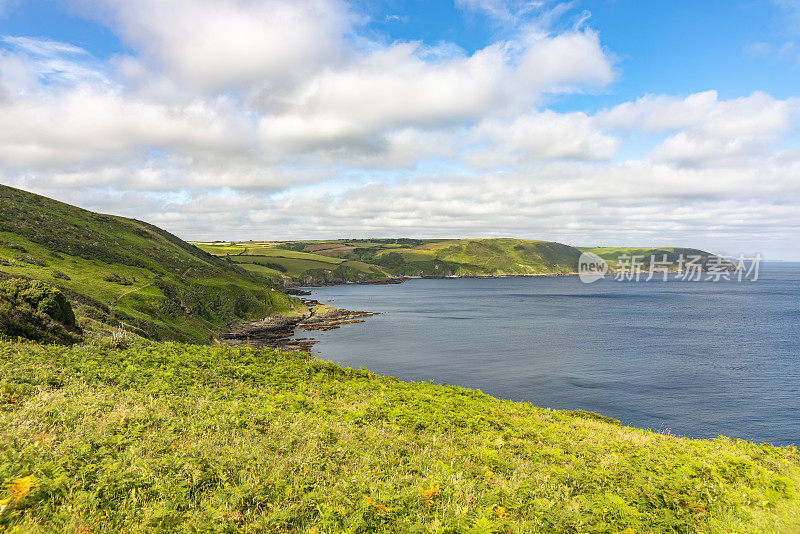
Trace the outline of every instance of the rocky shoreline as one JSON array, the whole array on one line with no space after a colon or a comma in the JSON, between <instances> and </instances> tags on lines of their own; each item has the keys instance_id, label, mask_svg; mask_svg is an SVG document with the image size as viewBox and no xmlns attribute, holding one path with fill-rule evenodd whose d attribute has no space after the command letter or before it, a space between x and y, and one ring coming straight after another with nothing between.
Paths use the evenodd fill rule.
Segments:
<instances>
[{"instance_id":1,"label":"rocky shoreline","mask_svg":"<svg viewBox=\"0 0 800 534\"><path fill-rule=\"evenodd\" d=\"M310 295L310 293L297 288L304 287L322 287L353 284L358 285L385 285L400 284L409 280L424 279L455 279L468 278L489 279L527 277L549 277L578 276L578 272L573 273L531 273L509 274L498 274L454 275L450 276L434 275L409 275L371 280L330 280L306 279L300 282L292 282L285 286L284 292L291 295Z\"/></svg>"},{"instance_id":2,"label":"rocky shoreline","mask_svg":"<svg viewBox=\"0 0 800 534\"><path fill-rule=\"evenodd\" d=\"M322 304L315 300L300 298L307 308L306 312L293 315L286 315L276 314L257 321L242 323L232 326L230 330L220 335L220 342L235 346L246 346L279 348L287 350L302 350L307 351L316 341L309 338L292 339L296 329L325 331L337 328L344 324L348 324L364 322L363 318L378 314L374 312L345 310ZM300 295L310 295L309 291L295 290L289 294Z\"/></svg>"}]
</instances>

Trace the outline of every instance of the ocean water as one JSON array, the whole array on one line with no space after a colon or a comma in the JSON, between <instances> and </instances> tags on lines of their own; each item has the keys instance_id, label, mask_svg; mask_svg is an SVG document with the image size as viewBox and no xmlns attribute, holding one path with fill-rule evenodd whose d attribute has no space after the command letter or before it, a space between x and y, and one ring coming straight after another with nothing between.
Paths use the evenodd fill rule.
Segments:
<instances>
[{"instance_id":1,"label":"ocean water","mask_svg":"<svg viewBox=\"0 0 800 534\"><path fill-rule=\"evenodd\" d=\"M780 445L800 444L800 263L764 264L757 282L619 282L607 279L586 286L577 277L423 280L411 280L399 285L344 285L312 289L312 298L342 308L382 312L359 323L326 332L299 332L297 336L318 339L312 350L317 357L407 380L423 380L475 388L491 395L557 409L584 409L610 416L628 425L697 438L713 438L721 435Z\"/></svg>"}]
</instances>

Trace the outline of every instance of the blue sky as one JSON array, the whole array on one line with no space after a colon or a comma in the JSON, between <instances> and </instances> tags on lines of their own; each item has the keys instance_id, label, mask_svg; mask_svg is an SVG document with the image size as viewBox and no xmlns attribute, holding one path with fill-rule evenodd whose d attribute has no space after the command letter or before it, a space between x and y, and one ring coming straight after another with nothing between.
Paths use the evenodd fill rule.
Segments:
<instances>
[{"instance_id":1,"label":"blue sky","mask_svg":"<svg viewBox=\"0 0 800 534\"><path fill-rule=\"evenodd\" d=\"M797 25L787 18L787 10L770 1L690 0L597 0L575 2L572 19L580 18L585 9L590 15L589 24L599 32L604 45L620 58L621 79L609 89L606 98L587 98L565 99L564 107L574 109L612 105L618 101L633 99L647 93L686 94L711 89L717 89L723 97L734 97L760 90L769 92L777 97L788 97L797 93L797 77L788 75L786 65L776 61L765 61L748 56L744 50L753 43L766 42L780 45L797 37ZM375 2L373 19L369 26L391 40L418 39L431 44L444 40L454 42L469 51L482 48L504 29L481 15L466 13L450 1L421 1L407 2Z\"/></svg>"},{"instance_id":2,"label":"blue sky","mask_svg":"<svg viewBox=\"0 0 800 534\"><path fill-rule=\"evenodd\" d=\"M746 49L756 43L769 43L778 47L799 37L798 18L792 18L791 10L774 1L687 0L655 1L625 0L575 1L571 23L588 11L588 23L600 33L603 44L619 58L620 79L601 95L561 99L555 106L561 109L595 109L651 93L687 94L715 88L725 99L765 90L777 98L795 96L800 71L775 58L753 57ZM388 41L418 40L433 45L444 41L456 44L471 53L489 44L505 31L503 25L480 14L472 13L448 0L378 0L355 2L353 8L368 18L364 27L376 38ZM130 51L106 25L89 19L67 3L50 0L28 0L10 4L0 22L0 34L40 37L77 44L100 59Z\"/></svg>"},{"instance_id":3,"label":"blue sky","mask_svg":"<svg viewBox=\"0 0 800 534\"><path fill-rule=\"evenodd\" d=\"M686 1L587 0L570 2L510 0L403 1L277 0L0 0L0 181L96 209L149 219L187 238L244 239L356 236L515 236L558 240L576 244L677 244L733 253L757 251L781 259L800 259L800 246L794 243L798 208L800 36L800 1Z\"/></svg>"}]
</instances>

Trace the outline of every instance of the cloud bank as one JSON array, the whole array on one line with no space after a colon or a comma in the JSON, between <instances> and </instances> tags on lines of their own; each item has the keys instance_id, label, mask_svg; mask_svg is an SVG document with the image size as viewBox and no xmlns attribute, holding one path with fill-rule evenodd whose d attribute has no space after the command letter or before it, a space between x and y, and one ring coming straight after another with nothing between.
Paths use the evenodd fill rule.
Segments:
<instances>
[{"instance_id":1,"label":"cloud bank","mask_svg":"<svg viewBox=\"0 0 800 534\"><path fill-rule=\"evenodd\" d=\"M690 95L648 95L595 112L558 112L553 104L565 95L607 93L621 76L617 59L580 14L574 24L563 24L569 6L542 2L459 0L458 7L503 27L494 41L472 52L450 43L376 40L365 28L366 19L349 4L334 0L73 0L68 7L114 31L129 51L101 60L80 46L23 35L4 35L0 49L0 181L94 209L150 220L186 238L233 239L392 236L513 236L560 240L577 244L682 244L732 252L760 250L800 258L800 246L789 245L798 229L800 152L795 143L800 115L798 98L778 99L761 92L723 100L714 89Z\"/></svg>"}]
</instances>

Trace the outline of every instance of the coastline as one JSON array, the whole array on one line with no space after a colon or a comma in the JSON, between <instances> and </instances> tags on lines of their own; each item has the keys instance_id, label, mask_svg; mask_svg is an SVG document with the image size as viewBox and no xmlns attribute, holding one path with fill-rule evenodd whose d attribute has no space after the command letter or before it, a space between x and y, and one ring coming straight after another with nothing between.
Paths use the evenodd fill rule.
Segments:
<instances>
[{"instance_id":1,"label":"coastline","mask_svg":"<svg viewBox=\"0 0 800 534\"><path fill-rule=\"evenodd\" d=\"M317 341L309 338L291 339L298 328L309 331L318 330L325 331L338 328L342 325L364 322L363 318L379 314L375 312L346 310L323 304L313 299L299 298L307 308L305 312L290 315L274 314L259 320L235 324L219 336L218 342L234 346L246 346L276 348L292 351L307 351ZM310 295L308 291L294 290L294 294Z\"/></svg>"},{"instance_id":2,"label":"coastline","mask_svg":"<svg viewBox=\"0 0 800 534\"><path fill-rule=\"evenodd\" d=\"M440 276L408 276L369 281L328 281L315 284L293 285L284 288L285 293L299 298L307 308L306 312L294 315L273 314L256 321L243 322L232 325L224 332L220 333L218 342L234 346L246 346L276 348L292 351L309 351L317 341L311 338L302 338L292 339L298 328L307 331L320 330L324 331L338 328L343 325L364 322L363 318L381 314L378 312L358 311L336 308L305 297L310 296L311 292L302 288L325 287L341 285L389 285L403 283L410 280L429 279L495 279L504 278L577 276L579 273L536 273L530 274Z\"/></svg>"},{"instance_id":3,"label":"coastline","mask_svg":"<svg viewBox=\"0 0 800 534\"><path fill-rule=\"evenodd\" d=\"M395 277L372 280L318 280L299 282L292 282L284 286L286 290L294 290L311 287L323 287L352 284L359 285L388 285L404 283L409 280L428 279L434 279L438 280L447 279L489 279L512 278L543 277L553 277L578 276L579 272L571 272L569 273L530 273L508 274L476 275L455 275L447 276L425 275L407 275Z\"/></svg>"}]
</instances>

